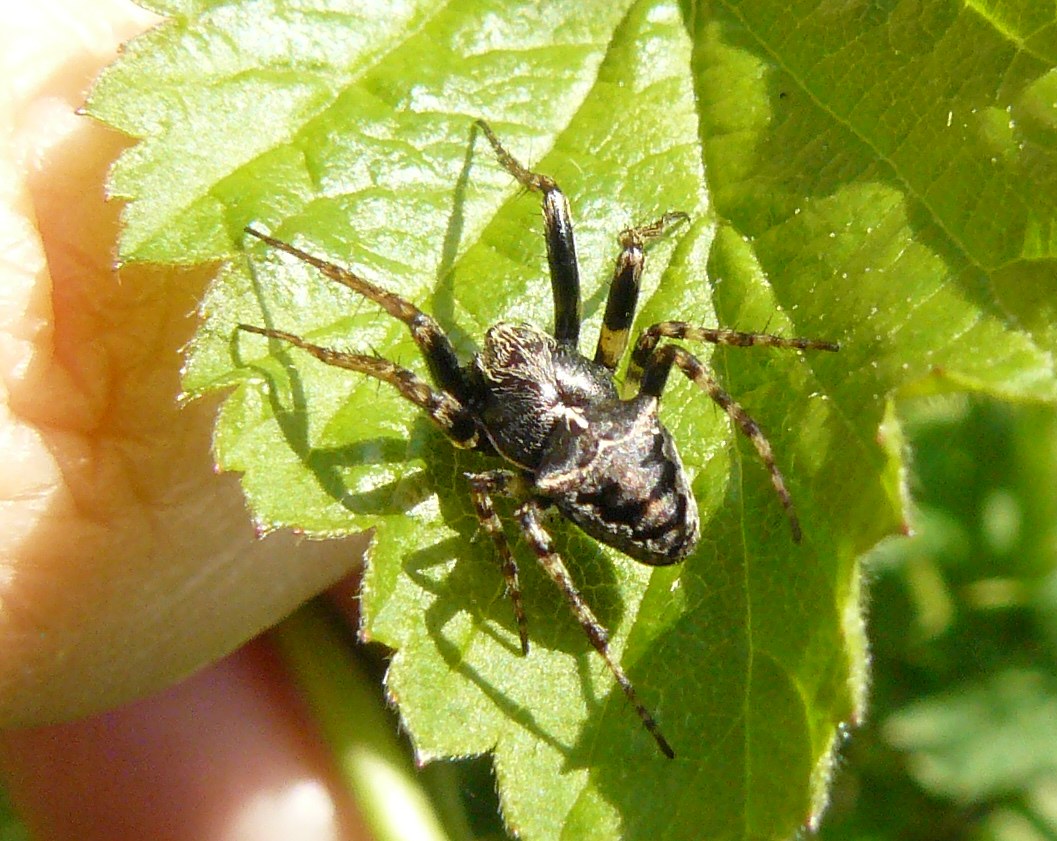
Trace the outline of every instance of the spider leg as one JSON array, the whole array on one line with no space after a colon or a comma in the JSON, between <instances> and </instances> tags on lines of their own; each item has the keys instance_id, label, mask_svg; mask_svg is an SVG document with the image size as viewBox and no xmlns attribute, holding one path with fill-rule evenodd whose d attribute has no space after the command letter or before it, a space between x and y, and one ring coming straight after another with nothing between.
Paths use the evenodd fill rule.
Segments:
<instances>
[{"instance_id":1,"label":"spider leg","mask_svg":"<svg viewBox=\"0 0 1057 841\"><path fill-rule=\"evenodd\" d=\"M392 385L407 399L424 410L443 432L459 447L472 448L478 444L477 425L472 415L459 399L445 392L435 390L413 372L383 358L344 352L316 345L288 332L239 323L238 329L286 342L306 351L326 364L361 373Z\"/></svg>"},{"instance_id":2,"label":"spider leg","mask_svg":"<svg viewBox=\"0 0 1057 841\"><path fill-rule=\"evenodd\" d=\"M644 248L648 242L661 236L667 227L679 221L688 221L688 215L681 212L670 212L648 225L626 229L619 234L620 250L608 296L604 318L597 345L594 362L614 371L627 346L629 331L634 318L645 257Z\"/></svg>"},{"instance_id":3,"label":"spider leg","mask_svg":"<svg viewBox=\"0 0 1057 841\"><path fill-rule=\"evenodd\" d=\"M609 651L608 633L595 616L574 584L560 557L553 550L551 538L541 524L542 508L539 501L532 498L517 509L516 514L521 529L544 570L561 591L567 602L596 651L601 655L629 701L635 709L647 731L652 735L662 752L669 758L674 758L674 751L663 735L654 717L639 700L631 682Z\"/></svg>"},{"instance_id":4,"label":"spider leg","mask_svg":"<svg viewBox=\"0 0 1057 841\"><path fill-rule=\"evenodd\" d=\"M798 337L788 338L765 333L751 333L719 328L697 327L681 321L665 321L652 325L641 332L633 350L627 378L630 384L641 380L643 371L649 362L661 338L681 339L707 342L718 345L745 347L755 346L807 350L821 350L835 352L839 350L839 343Z\"/></svg>"},{"instance_id":5,"label":"spider leg","mask_svg":"<svg viewBox=\"0 0 1057 841\"><path fill-rule=\"evenodd\" d=\"M491 537L499 558L506 585L506 590L512 602L523 655L527 655L529 651L528 631L518 573L517 564L512 554L500 521L492 504L491 494L518 495L522 484L520 477L508 470L494 470L476 474L470 473L464 474L470 485L472 499L479 522Z\"/></svg>"},{"instance_id":6,"label":"spider leg","mask_svg":"<svg viewBox=\"0 0 1057 841\"><path fill-rule=\"evenodd\" d=\"M464 401L469 398L469 389L450 341L434 319L406 300L371 283L346 269L308 253L284 241L277 239L248 226L245 232L313 266L326 276L378 304L389 314L407 325L416 344L423 354L435 383L443 390Z\"/></svg>"},{"instance_id":7,"label":"spider leg","mask_svg":"<svg viewBox=\"0 0 1057 841\"><path fill-rule=\"evenodd\" d=\"M554 180L548 176L528 170L507 151L489 125L481 119L475 123L483 132L490 143L500 164L525 188L543 194L542 206L555 312L554 338L560 343L576 346L579 336L581 317L581 308L579 274L570 209L566 198Z\"/></svg>"},{"instance_id":8,"label":"spider leg","mask_svg":"<svg viewBox=\"0 0 1057 841\"><path fill-rule=\"evenodd\" d=\"M646 366L639 394L660 399L673 365L677 366L689 379L706 392L711 399L722 409L753 444L761 460L769 472L773 486L785 510L790 523L794 542L799 543L802 537L801 527L783 477L775 461L771 445L755 421L715 380L701 362L686 350L676 345L666 345L654 352Z\"/></svg>"}]
</instances>

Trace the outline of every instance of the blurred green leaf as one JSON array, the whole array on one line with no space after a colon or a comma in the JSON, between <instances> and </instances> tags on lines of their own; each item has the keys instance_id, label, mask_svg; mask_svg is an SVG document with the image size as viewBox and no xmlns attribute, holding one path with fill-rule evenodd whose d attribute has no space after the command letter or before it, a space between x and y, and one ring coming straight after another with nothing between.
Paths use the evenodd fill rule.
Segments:
<instances>
[{"instance_id":1,"label":"blurred green leaf","mask_svg":"<svg viewBox=\"0 0 1057 841\"><path fill-rule=\"evenodd\" d=\"M30 837L27 828L14 811L5 790L0 786L0 841L29 841Z\"/></svg>"},{"instance_id":2,"label":"blurred green leaf","mask_svg":"<svg viewBox=\"0 0 1057 841\"><path fill-rule=\"evenodd\" d=\"M247 497L260 524L326 535L378 528L363 595L365 634L397 649L386 682L422 759L492 751L507 825L527 838L785 838L822 806L841 724L859 717L866 680L856 556L901 524L900 449L889 403L893 396L969 388L1008 398L1054 400L1052 292L1057 186L1051 92L1053 23L1023 5L769 3L572 2L543 5L472 2L359 8L361 3L231 2L164 4L170 23L135 43L94 89L91 112L142 140L114 166L112 192L128 199L122 258L168 262L227 261L203 305L204 325L190 349L185 385L191 395L231 386L215 432L218 464L243 473ZM533 653L522 659L489 544L479 540L461 473L489 462L453 451L427 421L383 387L233 331L237 321L273 325L343 349L373 350L422 371L405 329L293 261L244 242L242 227L251 222L382 283L432 312L468 356L487 327L500 319L551 322L538 211L469 132L473 118L486 117L517 156L562 183L577 219L589 336L598 325L619 229L678 208L694 217L689 231L652 249L638 326L668 318L840 340L840 355L732 350L710 354L717 375L760 422L788 479L805 527L805 544L796 547L755 453L687 382L672 382L662 409L693 479L706 525L700 549L680 567L650 570L563 528L558 542L587 598L613 634L614 648L680 756L672 763L660 757L551 586L522 556ZM995 535L1009 534L999 509Z\"/></svg>"},{"instance_id":3,"label":"blurred green leaf","mask_svg":"<svg viewBox=\"0 0 1057 841\"><path fill-rule=\"evenodd\" d=\"M913 514L914 538L886 543L865 561L874 574L871 603L874 679L871 721L857 736L836 793L833 819L822 828L825 841L874 837L905 841L947 839L1015 841L1054 837L1057 827L1057 777L1054 771L1053 712L1057 651L1053 631L1057 624L1057 553L1053 539L1057 519L1057 412L1052 407L1004 405L988 400L959 395L906 402L900 406L909 445L915 454L910 482L919 510ZM996 541L995 498L1007 522Z\"/></svg>"},{"instance_id":4,"label":"blurred green leaf","mask_svg":"<svg viewBox=\"0 0 1057 841\"><path fill-rule=\"evenodd\" d=\"M906 706L886 720L885 733L890 744L908 753L912 775L930 792L968 802L1022 791L1043 777L1057 778L1057 677L1037 670L1008 670L994 674L981 682L957 687Z\"/></svg>"}]
</instances>

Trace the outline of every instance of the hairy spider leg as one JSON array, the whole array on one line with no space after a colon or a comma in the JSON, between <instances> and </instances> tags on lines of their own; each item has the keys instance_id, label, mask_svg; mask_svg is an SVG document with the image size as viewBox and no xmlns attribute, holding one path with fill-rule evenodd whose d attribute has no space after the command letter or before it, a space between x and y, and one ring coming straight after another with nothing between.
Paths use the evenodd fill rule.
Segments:
<instances>
[{"instance_id":1,"label":"hairy spider leg","mask_svg":"<svg viewBox=\"0 0 1057 841\"><path fill-rule=\"evenodd\" d=\"M618 256L608 295L604 317L598 340L594 361L610 370L615 370L627 346L630 327L634 319L645 258L644 249L647 243L660 237L668 227L677 222L689 220L689 216L682 212L670 212L650 224L623 230L617 238L622 249Z\"/></svg>"},{"instance_id":2,"label":"hairy spider leg","mask_svg":"<svg viewBox=\"0 0 1057 841\"><path fill-rule=\"evenodd\" d=\"M490 143L499 162L521 185L532 191L542 193L542 207L555 313L554 337L561 344L576 346L579 338L581 314L579 271L570 209L566 198L554 180L548 176L528 170L507 151L489 125L484 120L477 120L476 124L483 132Z\"/></svg>"},{"instance_id":3,"label":"hairy spider leg","mask_svg":"<svg viewBox=\"0 0 1057 841\"><path fill-rule=\"evenodd\" d=\"M365 374L394 386L402 396L424 410L443 432L459 447L474 448L478 442L477 425L472 415L458 399L444 392L436 391L413 372L381 357L349 353L315 345L289 332L239 323L239 329L289 343L309 353L325 364Z\"/></svg>"},{"instance_id":4,"label":"hairy spider leg","mask_svg":"<svg viewBox=\"0 0 1057 841\"><path fill-rule=\"evenodd\" d=\"M378 304L389 314L407 325L416 344L423 354L436 385L463 401L469 400L469 389L451 342L434 319L406 300L365 280L348 270L306 252L284 241L275 238L247 226L245 232L313 266L326 276Z\"/></svg>"},{"instance_id":5,"label":"hairy spider leg","mask_svg":"<svg viewBox=\"0 0 1057 841\"><path fill-rule=\"evenodd\" d=\"M742 332L728 329L699 327L678 321L664 321L644 329L635 343L628 370L627 383L642 382L640 393L660 397L673 364L677 365L689 379L706 391L713 401L722 408L745 435L750 439L771 475L772 482L790 521L794 541L799 543L801 539L800 525L782 475L775 463L771 446L754 420L714 380L700 361L683 349L669 345L656 349L661 338L711 342L717 345L744 347L756 346L837 352L840 343L797 337L781 337L770 334Z\"/></svg>"},{"instance_id":6,"label":"hairy spider leg","mask_svg":"<svg viewBox=\"0 0 1057 841\"><path fill-rule=\"evenodd\" d=\"M595 616L574 584L559 555L554 552L551 539L542 525L543 508L537 499L531 499L516 509L515 515L525 537L545 572L559 588L594 648L602 657L647 730L652 735L660 749L669 758L674 758L674 751L661 732L656 720L639 699L630 680L612 656L609 647L608 633Z\"/></svg>"},{"instance_id":7,"label":"hairy spider leg","mask_svg":"<svg viewBox=\"0 0 1057 841\"><path fill-rule=\"evenodd\" d=\"M500 521L493 507L492 494L521 495L525 494L524 483L516 474L506 470L495 470L475 474L469 473L464 474L470 485L472 499L479 522L491 538L499 558L506 585L506 591L512 602L523 655L529 654L529 643L527 625L519 579L518 568L511 551Z\"/></svg>"},{"instance_id":8,"label":"hairy spider leg","mask_svg":"<svg viewBox=\"0 0 1057 841\"><path fill-rule=\"evenodd\" d=\"M839 350L839 343L798 337L789 338L762 333L741 332L729 329L700 327L679 321L663 321L655 324L643 330L637 339L630 362L627 379L630 384L641 381L643 372L661 339L666 338L708 342L717 345L744 347L756 346L805 350L821 350L835 352Z\"/></svg>"},{"instance_id":9,"label":"hairy spider leg","mask_svg":"<svg viewBox=\"0 0 1057 841\"><path fill-rule=\"evenodd\" d=\"M771 445L755 421L725 390L721 388L701 362L686 350L676 345L665 345L654 352L646 366L639 394L660 398L673 365L677 366L693 383L705 391L751 441L764 465L770 473L772 483L789 519L794 542L799 543L802 537L801 527L783 477L775 461Z\"/></svg>"}]
</instances>

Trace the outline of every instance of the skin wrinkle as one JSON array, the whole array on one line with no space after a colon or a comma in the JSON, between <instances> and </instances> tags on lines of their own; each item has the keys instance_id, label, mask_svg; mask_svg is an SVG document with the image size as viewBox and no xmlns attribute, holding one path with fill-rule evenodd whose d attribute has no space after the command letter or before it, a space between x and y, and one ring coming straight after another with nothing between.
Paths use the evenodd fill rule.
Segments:
<instances>
[{"instance_id":1,"label":"skin wrinkle","mask_svg":"<svg viewBox=\"0 0 1057 841\"><path fill-rule=\"evenodd\" d=\"M210 453L217 399L201 400L179 408L181 350L196 326L196 303L216 267L174 271L149 266L114 269L120 205L105 201L104 181L115 157L130 141L75 113L92 78L123 39L146 27L149 18L122 0L95 0L92 9L62 0L48 0L15 23L28 29L0 34L0 47L14 37L25 61L6 68L22 87L0 95L0 242L4 247L0 270L0 585L0 727L75 718L154 691L232 650L358 565L364 540L303 543L283 532L258 541L235 476L216 476ZM0 65L10 65L12 54L0 48Z\"/></svg>"},{"instance_id":2,"label":"skin wrinkle","mask_svg":"<svg viewBox=\"0 0 1057 841\"><path fill-rule=\"evenodd\" d=\"M50 296L50 329L42 328L27 342L25 375L10 383L10 404L15 414L31 425L46 425L59 429L90 431L97 426L104 401L101 396L109 379L98 345L77 335L77 322L87 318L81 307L93 301L72 283L53 285L51 276L74 279L78 287L98 285L99 261L91 268L58 256L68 244L49 218L49 211L57 202L41 184L39 175L27 184L29 198L36 216L41 217L39 245L46 261L40 268L35 285L41 296ZM109 208L110 225L116 225L116 211ZM47 260L49 251L57 256Z\"/></svg>"}]
</instances>

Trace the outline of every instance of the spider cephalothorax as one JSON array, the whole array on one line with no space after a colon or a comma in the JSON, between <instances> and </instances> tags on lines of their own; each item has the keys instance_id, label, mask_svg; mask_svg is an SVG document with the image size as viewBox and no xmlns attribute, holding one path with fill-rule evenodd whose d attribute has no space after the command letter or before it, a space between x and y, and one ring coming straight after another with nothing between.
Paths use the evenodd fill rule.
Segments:
<instances>
[{"instance_id":1,"label":"spider cephalothorax","mask_svg":"<svg viewBox=\"0 0 1057 841\"><path fill-rule=\"evenodd\" d=\"M802 531L767 439L746 412L719 386L702 363L678 344L660 344L661 339L682 339L723 344L837 351L836 343L695 326L675 321L660 322L642 331L633 348L625 386L638 392L625 399L619 393L612 375L626 350L644 264L644 245L687 216L670 212L651 224L625 230L593 361L579 353L580 309L579 275L568 203L553 179L526 169L509 154L486 123L478 122L502 166L527 189L541 193L555 312L553 336L527 324L500 323L487 330L482 348L467 366L460 363L451 344L435 320L410 303L340 267L249 227L246 232L318 268L322 273L381 306L407 325L425 358L435 385L383 358L323 348L285 331L242 324L238 327L303 348L322 361L386 381L424 410L455 445L502 458L507 468L466 475L477 516L494 543L514 609L522 651L528 654L528 636L517 567L491 498L506 494L520 501L514 515L526 542L561 593L665 756L675 754L609 648L607 635L572 581L542 522L545 509L554 508L592 537L646 564L663 565L681 561L696 546L700 533L698 512L675 443L658 416L658 403L673 365L704 390L752 442L768 471L798 543Z\"/></svg>"}]
</instances>

